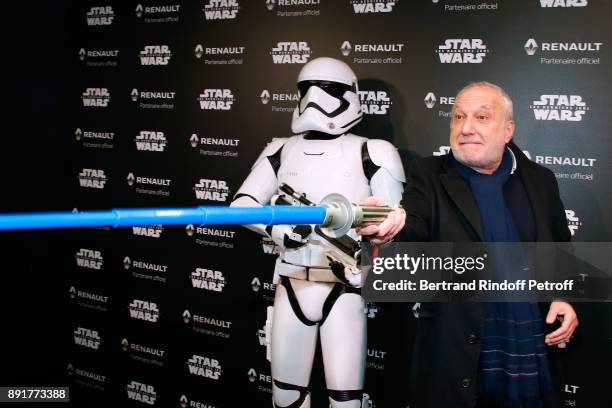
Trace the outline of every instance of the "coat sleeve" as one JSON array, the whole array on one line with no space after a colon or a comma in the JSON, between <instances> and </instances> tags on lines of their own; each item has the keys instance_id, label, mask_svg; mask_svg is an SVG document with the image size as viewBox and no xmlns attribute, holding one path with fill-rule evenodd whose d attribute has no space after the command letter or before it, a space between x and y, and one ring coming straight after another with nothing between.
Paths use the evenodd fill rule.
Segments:
<instances>
[{"instance_id":1,"label":"coat sleeve","mask_svg":"<svg viewBox=\"0 0 612 408\"><path fill-rule=\"evenodd\" d=\"M429 180L422 164L422 159L414 159L408 169L407 176L407 182L402 199L401 204L406 213L406 223L404 228L398 235L396 241L415 242L423 242L431 240L431 225L433 209L432 191L431 180Z\"/></svg>"},{"instance_id":2,"label":"coat sleeve","mask_svg":"<svg viewBox=\"0 0 612 408\"><path fill-rule=\"evenodd\" d=\"M551 211L553 234L554 240L557 242L569 242L571 239L571 234L568 227L565 209L561 199L557 181L553 173L551 172L547 172L551 184L552 206Z\"/></svg>"}]
</instances>

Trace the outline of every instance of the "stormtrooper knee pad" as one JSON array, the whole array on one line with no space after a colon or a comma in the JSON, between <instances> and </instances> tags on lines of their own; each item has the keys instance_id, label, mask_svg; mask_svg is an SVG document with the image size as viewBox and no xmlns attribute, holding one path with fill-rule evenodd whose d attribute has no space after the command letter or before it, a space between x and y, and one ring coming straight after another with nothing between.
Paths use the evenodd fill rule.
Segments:
<instances>
[{"instance_id":1,"label":"stormtrooper knee pad","mask_svg":"<svg viewBox=\"0 0 612 408\"><path fill-rule=\"evenodd\" d=\"M362 404L363 392L360 390L350 390L346 391L334 390L328 390L329 395L330 407L333 408L361 408Z\"/></svg>"},{"instance_id":2,"label":"stormtrooper knee pad","mask_svg":"<svg viewBox=\"0 0 612 408\"><path fill-rule=\"evenodd\" d=\"M310 408L311 404L311 400L310 393L307 388L290 384L279 382L281 381L273 380L273 406L276 408Z\"/></svg>"}]
</instances>

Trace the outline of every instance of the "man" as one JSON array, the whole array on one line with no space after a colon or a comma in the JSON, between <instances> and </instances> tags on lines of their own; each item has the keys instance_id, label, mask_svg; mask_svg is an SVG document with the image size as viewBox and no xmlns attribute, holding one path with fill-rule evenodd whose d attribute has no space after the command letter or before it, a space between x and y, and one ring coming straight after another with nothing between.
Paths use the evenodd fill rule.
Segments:
<instances>
[{"instance_id":1,"label":"man","mask_svg":"<svg viewBox=\"0 0 612 408\"><path fill-rule=\"evenodd\" d=\"M459 92L455 100L450 127L451 154L414 160L409 170L402 205L406 212L405 226L395 238L399 241L427 241L458 242L569 241L570 237L555 177L551 171L530 161L511 140L515 130L511 100L505 91L496 85L484 81L468 85ZM558 367L559 345L564 345L571 337L578 324L576 313L569 303L558 300L551 303L541 312L531 303L434 303L422 304L418 316L411 376L411 407L538 407L559 406L556 395L561 389ZM376 244L391 241L404 220L397 216L380 225L363 228L360 233ZM560 327L544 336L542 332L552 330L557 319L562 320ZM374 197L365 203L381 205ZM545 315L545 325L540 321Z\"/></svg>"}]
</instances>

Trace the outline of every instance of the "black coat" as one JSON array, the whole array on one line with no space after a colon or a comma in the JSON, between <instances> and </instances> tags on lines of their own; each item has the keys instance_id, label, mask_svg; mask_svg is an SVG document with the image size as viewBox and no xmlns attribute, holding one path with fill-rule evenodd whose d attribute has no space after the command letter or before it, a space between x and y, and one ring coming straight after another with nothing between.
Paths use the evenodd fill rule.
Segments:
<instances>
[{"instance_id":1,"label":"black coat","mask_svg":"<svg viewBox=\"0 0 612 408\"><path fill-rule=\"evenodd\" d=\"M479 358L481 346L480 339L483 328L485 308L483 303L425 303L422 307L415 335L410 378L410 408L439 407L473 407L478 397ZM483 230L479 210L468 185L454 167L450 155L415 159L409 168L407 184L401 204L407 213L406 226L396 241L478 242L483 240ZM536 242L570 241L565 213L554 174L549 170L531 161L511 142L510 146L517 160L517 169L533 211ZM560 393L562 385L558 347L547 347L551 372L555 389ZM549 304L541 304L544 318ZM546 328L548 333L555 328Z\"/></svg>"}]
</instances>

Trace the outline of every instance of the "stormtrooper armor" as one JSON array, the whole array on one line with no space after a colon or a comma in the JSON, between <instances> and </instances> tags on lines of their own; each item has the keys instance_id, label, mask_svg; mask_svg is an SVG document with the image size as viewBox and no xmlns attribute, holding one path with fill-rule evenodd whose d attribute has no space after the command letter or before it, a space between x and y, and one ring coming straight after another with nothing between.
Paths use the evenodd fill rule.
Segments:
<instances>
[{"instance_id":1,"label":"stormtrooper armor","mask_svg":"<svg viewBox=\"0 0 612 408\"><path fill-rule=\"evenodd\" d=\"M320 335L325 377L331 408L357 408L362 406L366 351L366 328L365 303L360 294L361 276L355 276L355 269L345 268L345 277L331 266L329 254L325 249L324 240L312 226L277 225L268 227L260 224L245 226L270 237L279 248L280 255L276 262L274 280L277 285L273 307L269 310L266 331L269 335L271 369L273 380L273 402L275 407L310 408L310 396L308 389L317 340ZM383 140L373 140L346 133L363 118L357 91L357 80L351 68L343 62L330 58L317 58L306 64L298 75L299 102L293 114L292 129L297 136L274 139L266 146L235 196L231 206L258 206L282 202L292 205L302 205L308 200L316 204L329 193L340 193L354 203L360 204L369 196L381 197L390 206L396 206L401 198L405 177L399 154L393 145ZM279 187L285 183L304 196L304 201L288 196ZM347 235L359 239L352 229Z\"/></svg>"}]
</instances>

